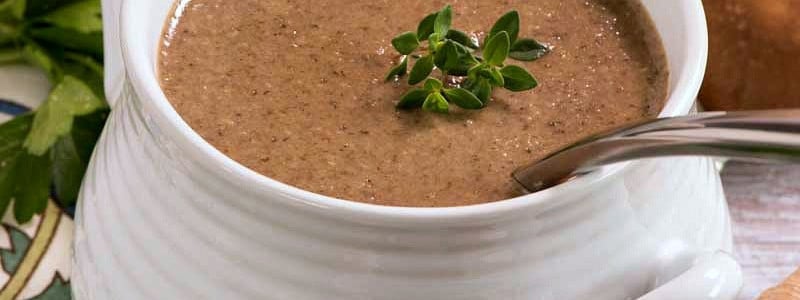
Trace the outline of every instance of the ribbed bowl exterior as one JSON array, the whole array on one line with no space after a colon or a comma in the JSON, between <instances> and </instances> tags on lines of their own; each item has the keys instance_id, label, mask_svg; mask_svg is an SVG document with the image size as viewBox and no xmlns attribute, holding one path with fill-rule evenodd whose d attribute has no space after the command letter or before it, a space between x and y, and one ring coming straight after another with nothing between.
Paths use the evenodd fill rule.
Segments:
<instances>
[{"instance_id":1,"label":"ribbed bowl exterior","mask_svg":"<svg viewBox=\"0 0 800 300\"><path fill-rule=\"evenodd\" d=\"M435 212L414 210L368 208L297 191L252 174L214 152L182 123L159 90L154 68L163 23L174 0L103 0L106 58L106 93L114 108L83 181L77 214L72 289L76 300L161 299L634 299L688 269L699 255L719 249L730 250L731 238L728 215L715 162L705 158L674 158L640 161L591 180L579 180L534 195L485 206ZM671 69L670 97L661 115L685 114L699 88L705 63L707 38L701 4L695 0L643 0L664 41Z\"/></svg>"},{"instance_id":2,"label":"ribbed bowl exterior","mask_svg":"<svg viewBox=\"0 0 800 300\"><path fill-rule=\"evenodd\" d=\"M278 190L258 192L236 180L229 169L208 169L163 134L164 130L149 118L151 114L130 84L126 84L99 142L84 181L77 213L73 289L77 300L144 299L632 299L688 268L697 252L731 248L728 214L715 161L704 158L672 158L641 161L587 189L574 189L517 209L457 220L406 219L393 221L342 213Z\"/></svg>"}]
</instances>

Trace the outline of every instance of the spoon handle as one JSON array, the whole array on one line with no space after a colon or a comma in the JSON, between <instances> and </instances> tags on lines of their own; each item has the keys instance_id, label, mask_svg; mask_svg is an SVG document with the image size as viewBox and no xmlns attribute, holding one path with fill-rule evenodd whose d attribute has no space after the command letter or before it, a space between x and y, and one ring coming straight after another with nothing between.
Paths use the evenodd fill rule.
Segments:
<instances>
[{"instance_id":1,"label":"spoon handle","mask_svg":"<svg viewBox=\"0 0 800 300\"><path fill-rule=\"evenodd\" d=\"M518 169L513 173L513 177L527 190L533 192L558 184L576 175L586 173L604 165L636 159L655 157L697 155L725 157L757 161L783 161L800 163L800 109L796 110L774 110L731 112L710 112L687 116L663 118L648 121L587 138L554 153L539 161Z\"/></svg>"}]
</instances>

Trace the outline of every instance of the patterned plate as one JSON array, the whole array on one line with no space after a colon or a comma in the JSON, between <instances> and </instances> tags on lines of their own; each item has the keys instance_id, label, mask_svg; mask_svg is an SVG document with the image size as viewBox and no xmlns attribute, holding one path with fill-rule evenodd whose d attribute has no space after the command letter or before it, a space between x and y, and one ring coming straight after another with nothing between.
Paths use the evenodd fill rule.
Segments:
<instances>
[{"instance_id":1,"label":"patterned plate","mask_svg":"<svg viewBox=\"0 0 800 300\"><path fill-rule=\"evenodd\" d=\"M64 300L71 299L69 282L71 266L71 245L73 237L73 221L70 215L66 213L51 200L43 214L37 216L29 223L22 225L16 223L10 208L2 220L2 230L0 230L0 286L0 300ZM4 122L14 115L23 113L36 106L46 97L50 86L45 76L37 70L23 66L5 66L0 69L0 122Z\"/></svg>"}]
</instances>

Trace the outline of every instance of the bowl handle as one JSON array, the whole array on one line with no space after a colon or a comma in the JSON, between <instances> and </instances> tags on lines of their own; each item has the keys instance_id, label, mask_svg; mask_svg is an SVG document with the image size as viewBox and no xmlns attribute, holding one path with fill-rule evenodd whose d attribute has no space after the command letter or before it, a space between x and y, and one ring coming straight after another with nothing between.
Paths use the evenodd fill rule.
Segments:
<instances>
[{"instance_id":1,"label":"bowl handle","mask_svg":"<svg viewBox=\"0 0 800 300\"><path fill-rule=\"evenodd\" d=\"M730 300L736 297L743 283L743 277L740 265L727 252L717 251L699 257L691 268L677 277L639 298L639 300L662 300L681 299L685 300L702 299L709 299Z\"/></svg>"},{"instance_id":2,"label":"bowl handle","mask_svg":"<svg viewBox=\"0 0 800 300\"><path fill-rule=\"evenodd\" d=\"M107 101L112 108L119 98L121 94L121 90L124 78L124 65L122 57L119 22L122 0L102 0L101 4L102 8L103 19L104 67L105 72L104 77L105 92Z\"/></svg>"}]
</instances>

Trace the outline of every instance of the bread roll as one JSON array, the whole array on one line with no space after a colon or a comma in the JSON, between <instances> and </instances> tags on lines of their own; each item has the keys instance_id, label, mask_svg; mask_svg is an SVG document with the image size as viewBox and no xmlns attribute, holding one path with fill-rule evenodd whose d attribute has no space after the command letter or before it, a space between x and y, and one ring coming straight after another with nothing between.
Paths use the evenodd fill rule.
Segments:
<instances>
[{"instance_id":1,"label":"bread roll","mask_svg":"<svg viewBox=\"0 0 800 300\"><path fill-rule=\"evenodd\" d=\"M800 299L800 269L793 274L785 281L779 285L768 290L763 293L759 298L759 300L785 300Z\"/></svg>"},{"instance_id":2,"label":"bread roll","mask_svg":"<svg viewBox=\"0 0 800 300\"><path fill-rule=\"evenodd\" d=\"M708 20L710 45L709 62L705 80L700 95L700 100L708 110L737 110L800 107L800 43L800 0L703 0Z\"/></svg>"}]
</instances>

